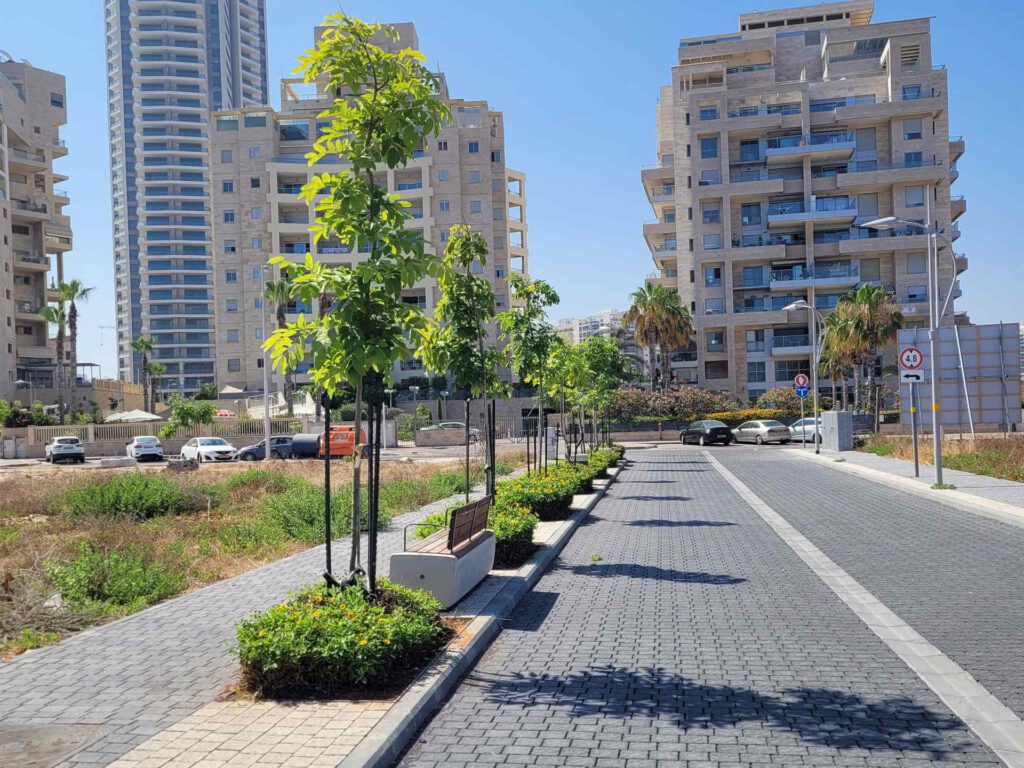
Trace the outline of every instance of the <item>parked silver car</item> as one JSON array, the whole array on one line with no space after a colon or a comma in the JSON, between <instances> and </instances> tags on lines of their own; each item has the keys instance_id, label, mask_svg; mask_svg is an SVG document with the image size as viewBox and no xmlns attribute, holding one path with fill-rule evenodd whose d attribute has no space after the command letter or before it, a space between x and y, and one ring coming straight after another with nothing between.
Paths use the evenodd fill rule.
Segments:
<instances>
[{"instance_id":1,"label":"parked silver car","mask_svg":"<svg viewBox=\"0 0 1024 768\"><path fill-rule=\"evenodd\" d=\"M794 421L789 428L792 441L805 441L813 444L815 435L815 420L812 416ZM820 441L822 434L821 420L819 416L817 423L817 433Z\"/></svg>"},{"instance_id":2,"label":"parked silver car","mask_svg":"<svg viewBox=\"0 0 1024 768\"><path fill-rule=\"evenodd\" d=\"M786 445L791 439L790 429L780 422L775 420L754 420L742 423L732 431L736 442L752 442L759 445L764 443L777 442Z\"/></svg>"}]
</instances>

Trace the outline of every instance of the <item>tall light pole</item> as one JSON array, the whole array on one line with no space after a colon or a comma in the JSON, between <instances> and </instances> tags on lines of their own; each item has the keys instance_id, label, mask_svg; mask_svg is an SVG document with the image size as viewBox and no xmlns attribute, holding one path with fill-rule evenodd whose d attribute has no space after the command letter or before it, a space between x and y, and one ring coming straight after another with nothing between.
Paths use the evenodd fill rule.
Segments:
<instances>
[{"instance_id":1,"label":"tall light pole","mask_svg":"<svg viewBox=\"0 0 1024 768\"><path fill-rule=\"evenodd\" d=\"M270 392L269 361L268 351L261 343L263 378L264 404L263 414L264 436L264 454L263 461L271 461L271 425L269 396ZM262 326L261 335L265 343L267 338L266 327L266 298L263 291L265 285L266 265L261 267L261 289L260 294L261 322Z\"/></svg>"},{"instance_id":2,"label":"tall light pole","mask_svg":"<svg viewBox=\"0 0 1024 768\"><path fill-rule=\"evenodd\" d=\"M820 454L819 396L818 389L818 374L819 352L818 325L819 321L823 330L825 328L824 319L820 312L805 300L801 299L784 307L783 311L809 310L811 326L812 360L812 386L815 454Z\"/></svg>"},{"instance_id":3,"label":"tall light pole","mask_svg":"<svg viewBox=\"0 0 1024 768\"><path fill-rule=\"evenodd\" d=\"M27 386L30 391L30 398L29 409L33 405L35 400L34 393L34 382L20 379L14 382L16 386L21 387Z\"/></svg>"},{"instance_id":4,"label":"tall light pole","mask_svg":"<svg viewBox=\"0 0 1024 768\"><path fill-rule=\"evenodd\" d=\"M938 240L940 236L931 217L931 186L925 186L926 224L903 219L892 216L880 218L860 225L861 227L880 231L891 230L900 225L917 229L928 235L927 268L928 284L930 389L932 404L933 463L935 468L935 479L937 486L942 484L942 463L941 431L939 423L938 358L937 343L938 327L952 293L952 283L941 311L938 305ZM941 237L952 254L953 250L952 244L947 238ZM957 279L955 267L953 280Z\"/></svg>"},{"instance_id":5,"label":"tall light pole","mask_svg":"<svg viewBox=\"0 0 1024 768\"><path fill-rule=\"evenodd\" d=\"M394 407L394 395L396 391L394 388L388 388L383 391L389 395L390 401L389 406L392 410Z\"/></svg>"}]
</instances>

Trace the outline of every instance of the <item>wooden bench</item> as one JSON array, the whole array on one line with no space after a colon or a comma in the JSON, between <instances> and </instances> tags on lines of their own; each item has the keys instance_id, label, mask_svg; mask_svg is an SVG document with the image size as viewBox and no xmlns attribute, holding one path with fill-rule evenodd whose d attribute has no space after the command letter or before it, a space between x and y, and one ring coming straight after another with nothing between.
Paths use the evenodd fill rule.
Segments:
<instances>
[{"instance_id":1,"label":"wooden bench","mask_svg":"<svg viewBox=\"0 0 1024 768\"><path fill-rule=\"evenodd\" d=\"M391 555L390 580L408 587L424 589L434 594L445 609L451 607L477 585L493 567L496 542L493 534L486 526L492 497L485 497L479 500L452 510L447 523L425 538L406 545L405 551Z\"/></svg>"}]
</instances>

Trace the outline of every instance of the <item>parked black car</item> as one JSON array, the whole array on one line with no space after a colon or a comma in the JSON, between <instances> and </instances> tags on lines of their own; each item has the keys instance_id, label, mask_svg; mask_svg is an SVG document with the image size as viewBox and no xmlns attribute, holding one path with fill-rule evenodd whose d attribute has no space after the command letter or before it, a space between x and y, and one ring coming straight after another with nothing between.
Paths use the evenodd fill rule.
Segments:
<instances>
[{"instance_id":1,"label":"parked black car","mask_svg":"<svg viewBox=\"0 0 1024 768\"><path fill-rule=\"evenodd\" d=\"M271 458L278 459L287 459L292 457L292 442L293 438L290 436L273 436L270 438L271 448ZM265 441L261 440L259 443L240 449L236 458L241 461L253 461L265 459L264 445Z\"/></svg>"},{"instance_id":2,"label":"parked black car","mask_svg":"<svg viewBox=\"0 0 1024 768\"><path fill-rule=\"evenodd\" d=\"M698 420L690 423L680 434L680 442L684 444L693 442L702 446L714 443L722 443L727 446L735 439L729 427L725 424L716 420Z\"/></svg>"}]
</instances>

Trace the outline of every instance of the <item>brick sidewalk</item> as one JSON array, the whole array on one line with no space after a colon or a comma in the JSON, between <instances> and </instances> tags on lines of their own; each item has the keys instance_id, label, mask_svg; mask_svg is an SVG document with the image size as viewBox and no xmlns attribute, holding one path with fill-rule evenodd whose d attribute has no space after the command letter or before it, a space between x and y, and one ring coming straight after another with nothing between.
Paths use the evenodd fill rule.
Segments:
<instances>
[{"instance_id":1,"label":"brick sidewalk","mask_svg":"<svg viewBox=\"0 0 1024 768\"><path fill-rule=\"evenodd\" d=\"M710 467L699 451L667 447L629 453L635 463L577 532L554 567L515 611L509 624L403 760L404 767L581 766L616 768L797 765L856 766L1000 765L994 755L949 712L933 692L837 598Z\"/></svg>"}]
</instances>

